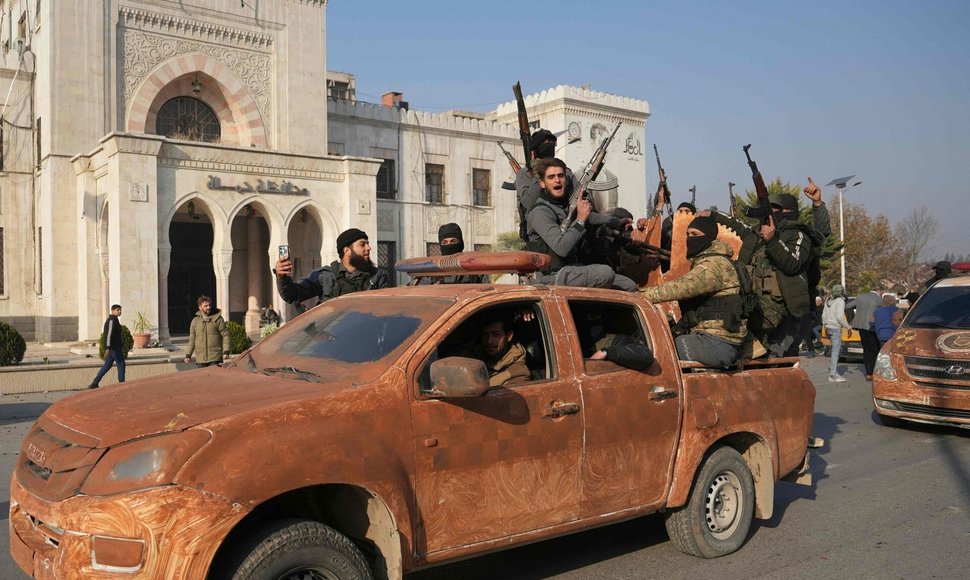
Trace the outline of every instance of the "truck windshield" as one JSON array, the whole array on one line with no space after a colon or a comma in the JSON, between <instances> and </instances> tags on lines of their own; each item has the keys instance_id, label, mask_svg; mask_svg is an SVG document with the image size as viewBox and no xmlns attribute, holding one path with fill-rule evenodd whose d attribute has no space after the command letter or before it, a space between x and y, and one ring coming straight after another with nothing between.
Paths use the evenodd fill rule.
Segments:
<instances>
[{"instance_id":1,"label":"truck windshield","mask_svg":"<svg viewBox=\"0 0 970 580\"><path fill-rule=\"evenodd\" d=\"M902 327L924 328L970 329L970 286L962 287L935 287L931 289L920 299L904 321Z\"/></svg>"},{"instance_id":2,"label":"truck windshield","mask_svg":"<svg viewBox=\"0 0 970 580\"><path fill-rule=\"evenodd\" d=\"M367 365L382 360L402 350L426 327L441 316L455 301L448 299L423 297L355 296L351 295L329 301L290 321L258 345L253 351L259 369L290 365L318 374L325 381L350 373L355 381L371 379L385 370L386 365Z\"/></svg>"}]
</instances>

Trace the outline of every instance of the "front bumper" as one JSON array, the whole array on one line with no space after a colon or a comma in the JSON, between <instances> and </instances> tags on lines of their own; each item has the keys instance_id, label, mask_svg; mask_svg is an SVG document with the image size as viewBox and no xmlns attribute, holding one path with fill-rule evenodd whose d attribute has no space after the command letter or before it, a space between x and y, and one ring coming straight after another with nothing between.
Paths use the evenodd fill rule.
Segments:
<instances>
[{"instance_id":1,"label":"front bumper","mask_svg":"<svg viewBox=\"0 0 970 580\"><path fill-rule=\"evenodd\" d=\"M874 379L872 389L873 402L876 412L881 415L916 422L965 428L970 428L970 392L958 389L931 388L919 385L915 382L902 377L898 380L889 380L877 375Z\"/></svg>"},{"instance_id":2,"label":"front bumper","mask_svg":"<svg viewBox=\"0 0 970 580\"><path fill-rule=\"evenodd\" d=\"M181 486L168 486L106 497L74 496L58 502L48 502L29 493L20 483L15 475L11 481L10 522L10 550L14 560L25 573L37 579L110 578L204 578L215 552L229 531L248 513L248 509L222 498ZM94 537L124 540L129 545L142 544L141 559L134 564L118 567L99 563Z\"/></svg>"}]
</instances>

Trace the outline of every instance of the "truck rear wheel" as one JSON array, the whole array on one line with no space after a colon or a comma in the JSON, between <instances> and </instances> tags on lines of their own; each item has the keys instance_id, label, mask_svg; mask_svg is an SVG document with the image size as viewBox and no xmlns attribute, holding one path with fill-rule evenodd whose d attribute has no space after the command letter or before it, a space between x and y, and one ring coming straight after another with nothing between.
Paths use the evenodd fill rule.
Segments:
<instances>
[{"instance_id":1,"label":"truck rear wheel","mask_svg":"<svg viewBox=\"0 0 970 580\"><path fill-rule=\"evenodd\" d=\"M755 498L753 480L747 464L737 451L729 447L721 447L708 456L696 478L687 505L668 511L665 522L669 536L683 552L703 558L713 558L732 553L741 547L746 539L753 516Z\"/></svg>"},{"instance_id":2,"label":"truck rear wheel","mask_svg":"<svg viewBox=\"0 0 970 580\"><path fill-rule=\"evenodd\" d=\"M250 544L251 548L232 576L232 580L371 580L372 575L363 554L351 540L327 525L309 520L289 519L276 522L256 536Z\"/></svg>"}]
</instances>

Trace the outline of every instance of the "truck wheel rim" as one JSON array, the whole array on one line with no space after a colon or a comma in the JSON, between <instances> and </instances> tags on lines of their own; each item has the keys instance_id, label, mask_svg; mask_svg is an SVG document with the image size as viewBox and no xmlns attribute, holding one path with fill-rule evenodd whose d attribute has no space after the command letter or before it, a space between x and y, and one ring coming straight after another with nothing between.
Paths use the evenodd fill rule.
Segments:
<instances>
[{"instance_id":1,"label":"truck wheel rim","mask_svg":"<svg viewBox=\"0 0 970 580\"><path fill-rule=\"evenodd\" d=\"M302 568L288 572L280 577L279 580L339 580L339 577L326 569L313 567L314 568Z\"/></svg>"},{"instance_id":2,"label":"truck wheel rim","mask_svg":"<svg viewBox=\"0 0 970 580\"><path fill-rule=\"evenodd\" d=\"M725 539L731 536L740 523L740 515L743 511L744 505L744 497L738 476L733 471L725 470L717 474L711 481L707 490L705 505L705 517L708 528L714 537L718 539Z\"/></svg>"}]
</instances>

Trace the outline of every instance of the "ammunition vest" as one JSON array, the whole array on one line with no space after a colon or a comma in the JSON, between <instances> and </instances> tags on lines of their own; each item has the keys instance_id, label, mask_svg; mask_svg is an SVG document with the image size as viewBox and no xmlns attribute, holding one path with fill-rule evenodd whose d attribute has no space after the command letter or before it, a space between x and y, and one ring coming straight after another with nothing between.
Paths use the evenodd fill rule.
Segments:
<instances>
[{"instance_id":1,"label":"ammunition vest","mask_svg":"<svg viewBox=\"0 0 970 580\"><path fill-rule=\"evenodd\" d=\"M334 297L369 289L371 287L372 277L371 273L361 271L361 274L353 278L348 277L348 273L344 268L342 270L340 261L335 261L329 266L334 277L334 284L333 295Z\"/></svg>"},{"instance_id":2,"label":"ammunition vest","mask_svg":"<svg viewBox=\"0 0 970 580\"><path fill-rule=\"evenodd\" d=\"M743 318L742 314L743 310L742 299L739 293L726 296L704 296L680 301L681 312L689 327L692 328L702 321L707 320L723 320L725 330L729 332L738 332Z\"/></svg>"}]
</instances>

